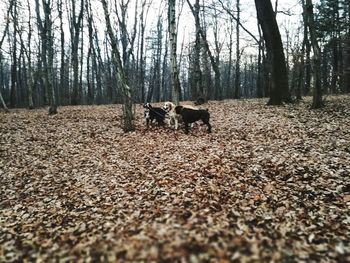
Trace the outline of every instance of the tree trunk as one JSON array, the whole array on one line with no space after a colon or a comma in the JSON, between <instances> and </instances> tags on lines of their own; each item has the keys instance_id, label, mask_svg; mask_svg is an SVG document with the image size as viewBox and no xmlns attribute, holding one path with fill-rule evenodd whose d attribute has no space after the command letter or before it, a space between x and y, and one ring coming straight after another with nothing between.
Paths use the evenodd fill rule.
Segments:
<instances>
[{"instance_id":1,"label":"tree trunk","mask_svg":"<svg viewBox=\"0 0 350 263\"><path fill-rule=\"evenodd\" d=\"M323 106L322 95L321 79L320 72L320 63L321 61L320 56L321 56L316 34L314 18L312 0L306 0L306 6L304 6L304 11L306 11L307 17L306 21L307 21L308 28L310 33L310 38L313 51L314 54L313 59L313 79L314 83L313 90L313 97L312 108L319 108Z\"/></svg>"},{"instance_id":2,"label":"tree trunk","mask_svg":"<svg viewBox=\"0 0 350 263\"><path fill-rule=\"evenodd\" d=\"M240 89L241 82L240 77L240 66L241 60L240 47L240 22L240 1L238 0L236 0L237 22L236 20L236 56L235 75L234 99L239 99L241 94L239 93L241 92Z\"/></svg>"},{"instance_id":3,"label":"tree trunk","mask_svg":"<svg viewBox=\"0 0 350 263\"><path fill-rule=\"evenodd\" d=\"M17 10L17 3L16 0L12 6L11 14L13 22L13 43L12 50L11 79L11 85L10 102L10 106L12 107L16 107L17 105L18 86L17 71L17 26L18 20L17 22L18 17Z\"/></svg>"},{"instance_id":4,"label":"tree trunk","mask_svg":"<svg viewBox=\"0 0 350 263\"><path fill-rule=\"evenodd\" d=\"M345 42L345 56L344 75L344 88L345 92L350 93L350 5L348 2L348 18L347 22L348 22L347 30L347 34Z\"/></svg>"},{"instance_id":5,"label":"tree trunk","mask_svg":"<svg viewBox=\"0 0 350 263\"><path fill-rule=\"evenodd\" d=\"M345 60L344 69L344 74L343 83L344 87L343 88L345 92L350 93L350 22L349 24L349 31L347 35L347 37L345 41L345 55L344 62ZM349 12L350 14L350 9Z\"/></svg>"},{"instance_id":6,"label":"tree trunk","mask_svg":"<svg viewBox=\"0 0 350 263\"><path fill-rule=\"evenodd\" d=\"M0 88L0 101L3 108L4 108L5 112L9 112L9 110L3 98L2 93Z\"/></svg>"},{"instance_id":7,"label":"tree trunk","mask_svg":"<svg viewBox=\"0 0 350 263\"><path fill-rule=\"evenodd\" d=\"M80 90L79 77L79 61L78 52L79 48L80 34L82 26L83 12L84 9L83 0L81 0L80 5L80 11L78 16L77 18L76 11L76 5L75 0L71 0L71 4L72 12L70 20L71 20L70 31L71 29L71 55L73 71L73 85L72 89L73 91L71 103L74 105L77 105L81 103L81 97L82 95Z\"/></svg>"},{"instance_id":8,"label":"tree trunk","mask_svg":"<svg viewBox=\"0 0 350 263\"><path fill-rule=\"evenodd\" d=\"M309 40L308 31L309 33L307 20L308 16L307 12L305 8L305 0L302 0L303 12L303 22L304 26L303 41L302 54L304 58L303 59L303 63L304 67L301 69L306 73L303 73L304 77L303 82L303 94L304 96L308 95L310 91L311 77L311 61L310 57L311 49L311 45Z\"/></svg>"},{"instance_id":9,"label":"tree trunk","mask_svg":"<svg viewBox=\"0 0 350 263\"><path fill-rule=\"evenodd\" d=\"M122 89L123 98L124 102L123 109L123 128L124 132L128 132L136 129L133 122L134 118L132 110L132 98L131 91L130 87L126 83L126 78L119 51L117 42L111 24L106 0L101 0L103 6L107 30L110 40L112 48L113 56L113 63L117 71L117 76Z\"/></svg>"},{"instance_id":10,"label":"tree trunk","mask_svg":"<svg viewBox=\"0 0 350 263\"><path fill-rule=\"evenodd\" d=\"M214 93L216 98L220 99L220 98L216 96L221 96L217 94L220 93L221 89L221 75L218 62L219 62L217 58L214 57L211 51L206 37L206 33L201 30L201 35L203 42L203 44L208 55L215 75L214 77L215 81L214 83L215 83Z\"/></svg>"},{"instance_id":11,"label":"tree trunk","mask_svg":"<svg viewBox=\"0 0 350 263\"><path fill-rule=\"evenodd\" d=\"M192 6L189 0L187 0L187 2L190 8L195 20L195 30L196 34L195 41L193 56L192 65L189 66L194 69L193 70L193 81L191 84L191 99L196 101L199 97L205 100L208 99L204 97L202 78L202 72L200 66L200 47L201 49L200 40L200 32L201 28L199 15L200 11L200 9L199 0L196 0L194 6Z\"/></svg>"},{"instance_id":12,"label":"tree trunk","mask_svg":"<svg viewBox=\"0 0 350 263\"><path fill-rule=\"evenodd\" d=\"M255 4L257 12L258 19L262 29L268 55L271 59L271 77L272 83L271 87L269 105L280 105L284 102L291 102L291 97L289 92L288 83L288 78L285 58L280 34L275 16L272 7L270 0L255 0Z\"/></svg>"},{"instance_id":13,"label":"tree trunk","mask_svg":"<svg viewBox=\"0 0 350 263\"><path fill-rule=\"evenodd\" d=\"M94 72L95 70L93 61L95 60L94 53L94 45L93 24L93 18L92 13L91 2L87 0L85 4L86 6L87 19L88 27L89 45L87 57L87 66L86 71L87 69L86 77L88 89L87 94L87 103L92 105L95 101L95 89Z\"/></svg>"},{"instance_id":14,"label":"tree trunk","mask_svg":"<svg viewBox=\"0 0 350 263\"><path fill-rule=\"evenodd\" d=\"M175 4L176 0L169 0L168 5L168 12L169 30L168 28L170 43L170 58L171 68L172 90L172 100L175 105L179 105L180 95L180 86L178 69L177 64L177 37L176 16L176 8Z\"/></svg>"},{"instance_id":15,"label":"tree trunk","mask_svg":"<svg viewBox=\"0 0 350 263\"><path fill-rule=\"evenodd\" d=\"M44 73L43 79L45 88L45 92L47 92L47 97L49 101L49 112L48 110L49 115L57 113L57 107L56 98L53 85L53 57L54 53L53 48L53 36L52 27L53 23L51 15L52 8L51 5L51 1L42 0L43 7L43 12L45 17L44 20L44 25L40 15L40 7L39 0L36 0L36 5L37 23L42 44L41 56L43 67L43 75Z\"/></svg>"},{"instance_id":16,"label":"tree trunk","mask_svg":"<svg viewBox=\"0 0 350 263\"><path fill-rule=\"evenodd\" d=\"M46 73L45 74L46 82L48 91L49 101L50 106L49 107L49 115L56 114L57 112L57 108L56 97L54 89L53 80L53 65L54 67L53 59L54 53L53 46L54 48L53 34L52 29L53 31L53 23L51 15L52 8L51 5L51 1L45 2L44 4L44 0L43 0L44 8L45 20L45 24L47 28L47 34L45 38L46 47L47 53L47 64L45 68Z\"/></svg>"},{"instance_id":17,"label":"tree trunk","mask_svg":"<svg viewBox=\"0 0 350 263\"><path fill-rule=\"evenodd\" d=\"M63 12L62 8L63 4L63 0L59 0L57 4L58 11L60 23L60 50L61 54L60 59L61 59L60 64L60 80L58 96L58 101L60 105L64 105L68 104L69 100L69 93L66 93L65 80L65 73L66 75L65 68L65 35L63 25Z\"/></svg>"}]
</instances>

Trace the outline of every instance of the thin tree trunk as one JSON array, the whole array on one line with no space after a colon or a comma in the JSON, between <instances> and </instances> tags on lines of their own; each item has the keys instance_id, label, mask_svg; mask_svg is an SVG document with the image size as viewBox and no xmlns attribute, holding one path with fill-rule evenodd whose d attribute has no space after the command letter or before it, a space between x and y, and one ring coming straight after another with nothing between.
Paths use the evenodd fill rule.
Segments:
<instances>
[{"instance_id":1,"label":"thin tree trunk","mask_svg":"<svg viewBox=\"0 0 350 263\"><path fill-rule=\"evenodd\" d=\"M123 109L123 128L124 132L131 131L135 129L134 122L133 123L134 118L132 110L132 98L131 91L130 87L126 83L126 78L120 54L118 49L118 45L111 24L106 0L101 0L103 6L107 30L110 40L112 48L113 56L113 63L117 71L117 76L122 89L123 98L124 102Z\"/></svg>"},{"instance_id":2,"label":"thin tree trunk","mask_svg":"<svg viewBox=\"0 0 350 263\"><path fill-rule=\"evenodd\" d=\"M348 19L347 34L345 48L346 55L344 69L344 88L345 92L350 93L350 5L348 2Z\"/></svg>"},{"instance_id":3,"label":"thin tree trunk","mask_svg":"<svg viewBox=\"0 0 350 263\"><path fill-rule=\"evenodd\" d=\"M81 103L81 99L82 95L80 90L79 77L79 59L78 52L79 48L80 34L82 26L83 13L84 7L83 0L80 1L80 11L77 18L76 11L76 5L75 0L71 0L71 4L72 12L70 20L71 20L71 51L73 71L73 86L72 91L73 89L72 99L71 103L74 105L77 105Z\"/></svg>"},{"instance_id":4,"label":"thin tree trunk","mask_svg":"<svg viewBox=\"0 0 350 263\"><path fill-rule=\"evenodd\" d=\"M45 23L47 28L47 34L45 39L46 45L46 50L48 51L47 56L47 67L45 68L46 72L46 80L47 86L50 105L49 108L49 115L56 114L57 112L57 108L56 97L53 82L53 60L54 52L53 48L54 44L53 39L53 23L51 15L52 8L51 5L51 1L44 3L44 0L43 0L44 8L45 19Z\"/></svg>"},{"instance_id":5,"label":"thin tree trunk","mask_svg":"<svg viewBox=\"0 0 350 263\"><path fill-rule=\"evenodd\" d=\"M169 0L168 5L168 12L169 30L168 28L170 43L170 51L171 49L170 58L171 67L172 87L172 101L176 104L174 105L179 105L180 95L180 86L178 69L177 60L177 43L176 12L176 8L175 4L176 0Z\"/></svg>"},{"instance_id":6,"label":"thin tree trunk","mask_svg":"<svg viewBox=\"0 0 350 263\"><path fill-rule=\"evenodd\" d=\"M12 6L11 14L13 22L13 39L12 54L11 75L11 84L10 103L11 107L16 107L17 105L18 88L17 69L17 27L18 20L17 22L18 17L17 10L17 1L15 0L13 5Z\"/></svg>"},{"instance_id":7,"label":"thin tree trunk","mask_svg":"<svg viewBox=\"0 0 350 263\"><path fill-rule=\"evenodd\" d=\"M236 0L237 22L236 20L236 56L235 75L234 99L239 99L240 97L240 87L241 83L240 76L240 64L241 62L240 45L240 1L238 0Z\"/></svg>"},{"instance_id":8,"label":"thin tree trunk","mask_svg":"<svg viewBox=\"0 0 350 263\"><path fill-rule=\"evenodd\" d=\"M193 60L191 67L192 69L193 67L193 81L191 89L192 100L196 100L199 98L203 99L206 101L207 98L204 97L203 87L202 72L200 66L200 47L201 49L200 40L200 31L201 29L199 16L200 10L199 0L196 0L194 5L193 7L189 0L187 0L187 2L190 8L195 20L195 31L196 33L194 49Z\"/></svg>"},{"instance_id":9,"label":"thin tree trunk","mask_svg":"<svg viewBox=\"0 0 350 263\"><path fill-rule=\"evenodd\" d=\"M305 8L305 0L302 0L303 12L304 35L303 40L303 50L302 55L305 56L304 63L304 68L301 68L304 72L305 70L303 84L304 82L303 89L303 94L304 96L308 95L310 91L311 81L311 61L310 57L311 49L311 45L309 40L308 31L309 33L307 19L308 17L307 12Z\"/></svg>"},{"instance_id":10,"label":"thin tree trunk","mask_svg":"<svg viewBox=\"0 0 350 263\"><path fill-rule=\"evenodd\" d=\"M314 17L313 10L313 5L312 0L306 0L306 6L303 7L307 10L305 10L307 14L307 23L310 34L310 38L313 51L314 54L313 59L313 79L314 83L313 90L313 97L312 108L319 108L323 106L322 95L321 79L320 72L320 49L317 40L316 34Z\"/></svg>"},{"instance_id":11,"label":"thin tree trunk","mask_svg":"<svg viewBox=\"0 0 350 263\"><path fill-rule=\"evenodd\" d=\"M3 98L2 93L0 88L0 101L5 111L5 112L9 112L9 110Z\"/></svg>"},{"instance_id":12,"label":"thin tree trunk","mask_svg":"<svg viewBox=\"0 0 350 263\"><path fill-rule=\"evenodd\" d=\"M40 7L39 0L35 0L36 4L37 23L39 31L42 44L41 58L42 60L44 77L42 75L43 79L45 88L45 93L47 93L47 97L49 101L49 112L48 110L49 115L57 113L57 107L56 98L53 85L53 57L54 53L53 48L53 36L52 27L53 23L51 15L52 8L51 5L51 0L45 1L47 0L42 0L42 6L44 13L45 18L44 19L44 25L40 15Z\"/></svg>"}]
</instances>

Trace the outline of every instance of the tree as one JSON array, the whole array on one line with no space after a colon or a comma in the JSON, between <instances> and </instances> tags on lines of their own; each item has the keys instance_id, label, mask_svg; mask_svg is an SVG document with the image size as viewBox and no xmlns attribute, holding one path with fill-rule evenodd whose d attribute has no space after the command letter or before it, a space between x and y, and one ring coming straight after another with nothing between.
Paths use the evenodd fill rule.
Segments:
<instances>
[{"instance_id":1,"label":"tree","mask_svg":"<svg viewBox=\"0 0 350 263\"><path fill-rule=\"evenodd\" d=\"M39 0L35 0L36 5L37 23L39 31L42 48L41 53L41 58L43 66L43 79L46 92L47 91L49 102L49 115L57 113L57 109L56 96L54 91L53 82L53 58L54 54L53 31L53 22L51 13L52 9L52 4L51 0L42 0L42 6L44 14L44 20L41 19L40 11L40 7Z\"/></svg>"},{"instance_id":2,"label":"tree","mask_svg":"<svg viewBox=\"0 0 350 263\"><path fill-rule=\"evenodd\" d=\"M27 4L29 16L28 21L28 31L27 36L28 34L27 46L25 43L22 36L22 32L23 30L18 29L20 41L21 43L21 47L24 51L26 59L27 59L28 75L26 78L27 79L28 95L28 108L33 110L34 106L33 98L34 80L34 70L32 66L32 56L31 43L32 35L31 14L31 8L29 0L27 0Z\"/></svg>"},{"instance_id":3,"label":"tree","mask_svg":"<svg viewBox=\"0 0 350 263\"><path fill-rule=\"evenodd\" d=\"M214 31L214 36L216 52L216 55L214 56L210 48L208 39L207 38L207 29L206 22L204 18L206 16L204 8L203 9L202 23L203 25L200 31L201 38L202 40L202 44L206 53L207 54L203 56L207 56L209 58L212 68L214 72L214 98L218 99L222 99L221 94L221 74L219 64L219 53L221 49L218 45L218 40L216 35L215 37L215 28ZM203 57L204 62L207 58ZM214 21L216 15L214 13Z\"/></svg>"},{"instance_id":4,"label":"tree","mask_svg":"<svg viewBox=\"0 0 350 263\"><path fill-rule=\"evenodd\" d=\"M240 38L240 28L248 34L255 41L258 46L259 50L258 61L259 66L258 68L257 89L257 93L258 97L263 97L262 91L262 87L261 68L261 55L263 47L261 43L263 41L258 40L241 22L240 15L241 12L240 7L240 0L236 0L236 9L237 15L234 15L233 11L229 8L225 6L222 0L219 0L219 2L224 10L225 10L230 17L232 19L236 22L236 54L235 73L234 94L234 98L240 98L240 87L241 83L240 76L241 71L240 67L241 61ZM230 46L230 55L232 51ZM230 44L231 42L231 35L230 37ZM260 35L260 27L259 30ZM232 24L232 20L229 21L231 21ZM230 57L231 60L231 54Z\"/></svg>"},{"instance_id":5,"label":"tree","mask_svg":"<svg viewBox=\"0 0 350 263\"><path fill-rule=\"evenodd\" d=\"M132 99L131 90L128 84L127 86L125 73L117 43L115 35L111 25L110 17L108 9L106 0L101 0L103 7L105 18L107 30L110 40L112 48L113 56L113 63L115 68L117 72L117 76L120 83L123 96L123 128L124 132L131 131L135 129L133 121L134 118L132 110Z\"/></svg>"},{"instance_id":6,"label":"tree","mask_svg":"<svg viewBox=\"0 0 350 263\"><path fill-rule=\"evenodd\" d=\"M9 20L10 22L9 16L12 9L13 5L15 1L13 0L11 0L9 6L8 10L7 8L6 18L6 22L4 31L2 36L0 40L0 65L2 66L3 61L2 46L9 29ZM8 112L8 108L3 98L3 96L1 90L2 86L4 86L3 83L0 82L0 101L5 111Z\"/></svg>"},{"instance_id":7,"label":"tree","mask_svg":"<svg viewBox=\"0 0 350 263\"><path fill-rule=\"evenodd\" d=\"M304 12L306 13L306 20L310 35L310 37L313 53L314 53L313 58L313 79L314 83L313 90L313 97L312 108L319 108L323 106L322 95L321 79L320 72L320 49L317 41L316 34L315 24L313 11L313 7L312 0L306 0L305 5L303 5Z\"/></svg>"},{"instance_id":8,"label":"tree","mask_svg":"<svg viewBox=\"0 0 350 263\"><path fill-rule=\"evenodd\" d=\"M172 101L176 104L174 105L179 105L180 95L180 85L178 69L177 60L177 38L176 15L176 8L175 4L176 0L169 0L168 5L168 24L169 22L168 28L170 43L170 58L171 68L172 90Z\"/></svg>"},{"instance_id":9,"label":"tree","mask_svg":"<svg viewBox=\"0 0 350 263\"><path fill-rule=\"evenodd\" d=\"M347 14L348 14L347 32L345 42L345 49L346 51L345 56L344 75L344 90L349 93L350 93L350 4L348 1L348 10Z\"/></svg>"},{"instance_id":10,"label":"tree","mask_svg":"<svg viewBox=\"0 0 350 263\"><path fill-rule=\"evenodd\" d=\"M291 102L291 97L289 91L288 83L288 79L285 56L284 55L281 37L275 16L270 0L255 0L255 4L257 12L258 21L261 26L263 33L264 40L266 44L267 53L271 60L271 82L270 98L268 104L271 105L280 105L284 102Z\"/></svg>"},{"instance_id":11,"label":"tree","mask_svg":"<svg viewBox=\"0 0 350 263\"><path fill-rule=\"evenodd\" d=\"M76 9L77 8L75 0L71 0L71 8L70 21L71 43L71 57L73 69L73 85L72 89L73 91L71 104L75 105L80 104L81 100L82 92L79 87L80 86L79 81L79 60L78 53L79 47L80 35L82 28L83 15L84 5L84 1L82 0L80 2L80 10L77 16Z\"/></svg>"},{"instance_id":12,"label":"tree","mask_svg":"<svg viewBox=\"0 0 350 263\"><path fill-rule=\"evenodd\" d=\"M234 97L236 99L240 98L240 87L241 83L240 76L240 66L241 60L240 41L239 42L240 34L240 1L238 0L236 0L237 22L236 20L236 57L235 74L235 78Z\"/></svg>"},{"instance_id":13,"label":"tree","mask_svg":"<svg viewBox=\"0 0 350 263\"><path fill-rule=\"evenodd\" d=\"M17 0L14 0L14 2L11 9L11 17L13 21L13 38L12 55L11 76L11 89L10 104L13 108L17 106L18 85L17 72L17 66L18 68L17 61L17 47L18 21L18 11Z\"/></svg>"},{"instance_id":14,"label":"tree","mask_svg":"<svg viewBox=\"0 0 350 263\"><path fill-rule=\"evenodd\" d=\"M196 0L194 5L191 4L189 0L187 0L187 2L189 6L194 17L195 23L195 43L193 49L193 58L191 62L190 68L193 73L193 80L190 84L191 86L191 90L192 100L198 100L196 99L201 98L206 101L207 99L204 95L203 87L202 72L200 66L200 51L201 47L200 40L200 30L201 32L200 20L199 16L200 10L199 0Z\"/></svg>"}]
</instances>

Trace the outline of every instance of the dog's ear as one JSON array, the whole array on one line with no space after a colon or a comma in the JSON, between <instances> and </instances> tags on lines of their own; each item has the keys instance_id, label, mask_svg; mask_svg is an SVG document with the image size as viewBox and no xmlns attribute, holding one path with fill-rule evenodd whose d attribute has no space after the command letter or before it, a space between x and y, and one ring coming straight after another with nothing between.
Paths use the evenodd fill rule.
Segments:
<instances>
[{"instance_id":1,"label":"dog's ear","mask_svg":"<svg viewBox=\"0 0 350 263\"><path fill-rule=\"evenodd\" d=\"M152 107L150 103L146 103L142 106L147 109L153 108Z\"/></svg>"},{"instance_id":2,"label":"dog's ear","mask_svg":"<svg viewBox=\"0 0 350 263\"><path fill-rule=\"evenodd\" d=\"M180 114L183 108L183 106L176 106L175 109L176 114Z\"/></svg>"}]
</instances>

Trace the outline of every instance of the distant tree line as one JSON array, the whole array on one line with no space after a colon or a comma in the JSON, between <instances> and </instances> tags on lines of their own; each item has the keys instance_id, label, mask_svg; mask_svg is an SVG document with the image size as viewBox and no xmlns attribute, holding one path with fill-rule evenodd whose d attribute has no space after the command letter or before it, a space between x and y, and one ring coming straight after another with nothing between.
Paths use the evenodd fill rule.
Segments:
<instances>
[{"instance_id":1,"label":"distant tree line","mask_svg":"<svg viewBox=\"0 0 350 263\"><path fill-rule=\"evenodd\" d=\"M151 0L78 0L2 0L4 17L0 29L0 102L3 108L27 107L31 109L48 105L50 114L56 113L58 105L103 104L110 103L135 103L171 100L213 100L261 97L270 97L270 105L298 100L307 95L312 95L316 88L321 94L350 93L350 5L348 0L321 0L314 6L311 0L300 0L300 7L304 10L299 27L292 30L277 24L276 16L292 16L279 8L278 1L263 0L255 1L258 20L258 33L254 34L241 22L242 0L201 0L176 0L158 2ZM181 41L178 23L185 15L192 24L194 29L189 42ZM150 25L150 17L155 18ZM282 39L281 33L288 37ZM191 12L184 14L184 9Z\"/></svg>"}]
</instances>

